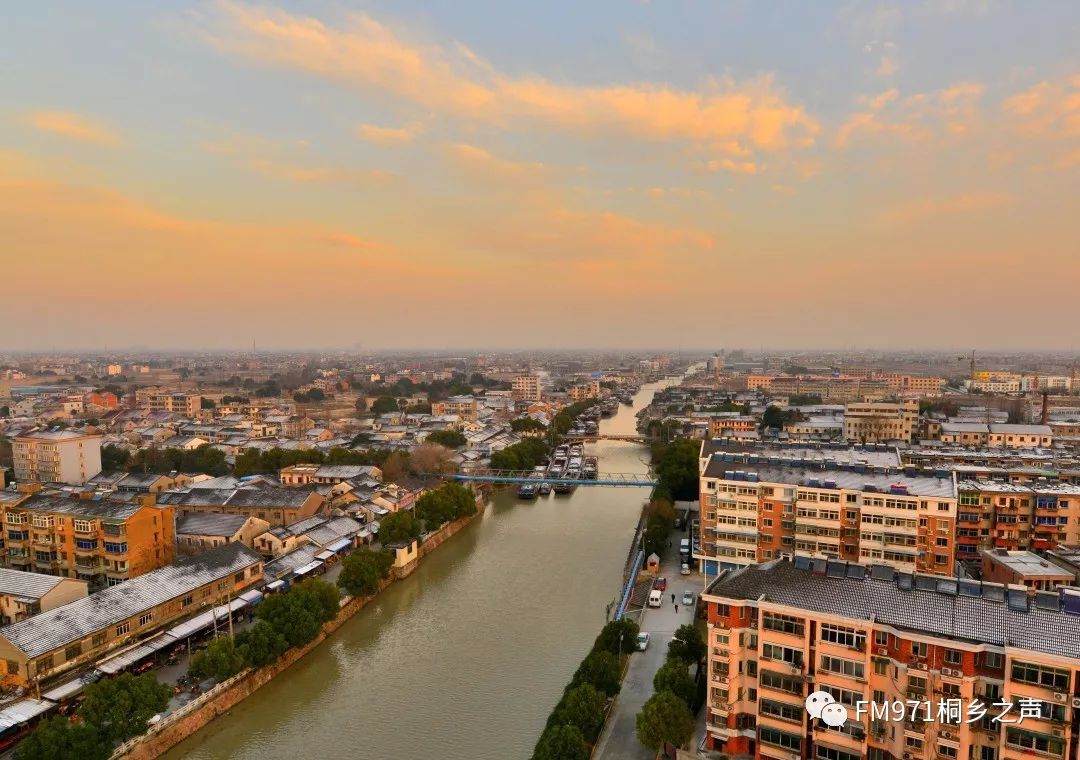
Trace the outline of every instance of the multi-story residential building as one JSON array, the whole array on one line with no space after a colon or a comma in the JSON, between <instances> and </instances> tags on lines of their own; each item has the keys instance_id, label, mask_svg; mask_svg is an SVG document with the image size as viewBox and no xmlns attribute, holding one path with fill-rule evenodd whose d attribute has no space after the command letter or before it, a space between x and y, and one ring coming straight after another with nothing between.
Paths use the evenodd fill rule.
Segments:
<instances>
[{"instance_id":1,"label":"multi-story residential building","mask_svg":"<svg viewBox=\"0 0 1080 760\"><path fill-rule=\"evenodd\" d=\"M154 506L150 496L123 501L93 498L93 491L76 496L48 493L37 493L15 504L3 505L1 510L3 525L3 558L5 567L79 579L97 585L114 585L166 565L175 558L174 513L171 507Z\"/></svg>"},{"instance_id":2,"label":"multi-story residential building","mask_svg":"<svg viewBox=\"0 0 1080 760\"><path fill-rule=\"evenodd\" d=\"M225 544L238 542L255 549L255 539L269 530L271 524L258 518L241 515L190 512L178 516L176 522L176 540L179 553L186 556L208 550Z\"/></svg>"},{"instance_id":3,"label":"multi-story residential building","mask_svg":"<svg viewBox=\"0 0 1080 760\"><path fill-rule=\"evenodd\" d=\"M89 586L85 581L5 568L0 570L0 626L11 624L87 596Z\"/></svg>"},{"instance_id":4,"label":"multi-story residential building","mask_svg":"<svg viewBox=\"0 0 1080 760\"><path fill-rule=\"evenodd\" d=\"M372 465L336 465L298 464L283 468L278 472L281 484L290 486L316 484L325 485L336 485L347 480L358 479L368 479L381 481L383 475L379 467Z\"/></svg>"},{"instance_id":5,"label":"multi-story residential building","mask_svg":"<svg viewBox=\"0 0 1080 760\"><path fill-rule=\"evenodd\" d=\"M960 760L1019 760L1036 756L1066 759L1078 756L1077 714L1080 702L1080 592L1071 589L1031 594L1023 587L899 572L890 567L798 558L724 572L704 592L708 623L706 746L714 752L767 759L886 760L936 757ZM808 716L804 701L814 691L825 691L848 710L848 720L836 729Z\"/></svg>"},{"instance_id":6,"label":"multi-story residential building","mask_svg":"<svg viewBox=\"0 0 1080 760\"><path fill-rule=\"evenodd\" d=\"M178 515L190 513L216 513L241 515L267 521L271 526L288 525L320 513L326 504L325 496L313 488L259 487L255 488L206 488L192 489L186 492L167 492L158 495L158 505L173 505Z\"/></svg>"},{"instance_id":7,"label":"multi-story residential building","mask_svg":"<svg viewBox=\"0 0 1080 760\"><path fill-rule=\"evenodd\" d=\"M95 433L89 433L72 430L51 430L25 433L16 437L12 446L15 475L17 481L42 482L56 482L72 484L82 484L101 471L101 436Z\"/></svg>"},{"instance_id":8,"label":"multi-story residential building","mask_svg":"<svg viewBox=\"0 0 1080 760\"><path fill-rule=\"evenodd\" d=\"M444 401L432 402L432 416L457 415L465 422L476 422L478 418L479 406L477 399L472 396L461 395L449 397Z\"/></svg>"},{"instance_id":9,"label":"multi-story residential building","mask_svg":"<svg viewBox=\"0 0 1080 760\"><path fill-rule=\"evenodd\" d=\"M163 411L187 417L195 417L201 408L202 398L199 394L170 391L159 388L136 389L136 403L138 407L155 411Z\"/></svg>"},{"instance_id":10,"label":"multi-story residential building","mask_svg":"<svg viewBox=\"0 0 1080 760\"><path fill-rule=\"evenodd\" d=\"M1037 590L1051 591L1062 585L1073 585L1077 575L1038 555L1028 551L1012 551L1004 549L996 549L982 551L981 580L1008 585L1021 585L1033 592Z\"/></svg>"},{"instance_id":11,"label":"multi-story residential building","mask_svg":"<svg viewBox=\"0 0 1080 760\"><path fill-rule=\"evenodd\" d=\"M228 604L238 593L262 580L263 559L242 544L232 543L161 568L124 583L0 629L0 660L6 661L4 685L36 688L41 682L73 669L97 662L104 654L147 637L172 622L197 613L208 614L211 607Z\"/></svg>"},{"instance_id":12,"label":"multi-story residential building","mask_svg":"<svg viewBox=\"0 0 1080 760\"><path fill-rule=\"evenodd\" d=\"M755 417L747 415L735 415L731 416L713 416L709 418L709 438L744 437L749 434L757 435L758 429L758 421Z\"/></svg>"},{"instance_id":13,"label":"multi-story residential building","mask_svg":"<svg viewBox=\"0 0 1080 760\"><path fill-rule=\"evenodd\" d=\"M958 559L978 561L980 550L991 548L1014 550L1043 550L1080 543L1080 485L1032 479L1024 483L993 480L963 480L958 483L957 542Z\"/></svg>"},{"instance_id":14,"label":"multi-story residential building","mask_svg":"<svg viewBox=\"0 0 1080 760\"><path fill-rule=\"evenodd\" d=\"M512 396L515 400L532 401L539 401L541 398L541 386L540 377L535 375L518 375L513 378L512 383Z\"/></svg>"},{"instance_id":15,"label":"multi-story residential building","mask_svg":"<svg viewBox=\"0 0 1080 760\"><path fill-rule=\"evenodd\" d=\"M875 377L888 383L890 390L900 397L920 397L941 395L941 391L944 385L944 379L937 377L915 376L903 374L882 374Z\"/></svg>"},{"instance_id":16,"label":"multi-story residential building","mask_svg":"<svg viewBox=\"0 0 1080 760\"><path fill-rule=\"evenodd\" d=\"M868 462L892 459L892 464L867 464L850 456L842 462L843 452L825 449L818 460L802 459L794 449L785 456L731 451L711 454L700 478L700 550L696 557L708 575L720 568L759 563L778 557L803 556L886 563L904 570L946 574L954 572L957 510L956 483L951 473L915 474L900 469L894 453L864 459ZM716 447L716 441L703 443L703 449Z\"/></svg>"},{"instance_id":17,"label":"multi-story residential building","mask_svg":"<svg viewBox=\"0 0 1080 760\"><path fill-rule=\"evenodd\" d=\"M918 399L906 399L898 402L870 402L850 403L846 406L843 427L843 437L851 442L874 443L896 441L911 442L918 423L919 409Z\"/></svg>"},{"instance_id":18,"label":"multi-story residential building","mask_svg":"<svg viewBox=\"0 0 1080 760\"><path fill-rule=\"evenodd\" d=\"M575 402L600 397L601 386L599 380L595 380L585 383L572 385L568 390L568 396L570 400ZM532 400L539 401L539 395Z\"/></svg>"},{"instance_id":19,"label":"multi-story residential building","mask_svg":"<svg viewBox=\"0 0 1080 760\"><path fill-rule=\"evenodd\" d=\"M978 371L970 382L971 388L987 393L1001 394L1020 393L1023 376L1017 373L998 371Z\"/></svg>"}]
</instances>

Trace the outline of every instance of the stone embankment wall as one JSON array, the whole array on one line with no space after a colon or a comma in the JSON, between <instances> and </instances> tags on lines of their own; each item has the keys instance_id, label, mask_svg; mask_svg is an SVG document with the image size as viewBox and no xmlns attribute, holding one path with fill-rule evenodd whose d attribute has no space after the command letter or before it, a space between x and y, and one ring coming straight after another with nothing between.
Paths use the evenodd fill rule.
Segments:
<instances>
[{"instance_id":1,"label":"stone embankment wall","mask_svg":"<svg viewBox=\"0 0 1080 760\"><path fill-rule=\"evenodd\" d=\"M391 577L383 581L375 596L349 599L342 607L337 617L324 625L322 632L311 642L303 647L288 650L276 663L262 668L248 670L217 686L170 715L146 734L135 738L117 748L110 760L152 760L193 734L249 696L310 652L386 588L396 581ZM426 538L418 549L420 560L483 513L483 506L479 504L477 514L448 524ZM416 568L415 562L408 573Z\"/></svg>"}]
</instances>

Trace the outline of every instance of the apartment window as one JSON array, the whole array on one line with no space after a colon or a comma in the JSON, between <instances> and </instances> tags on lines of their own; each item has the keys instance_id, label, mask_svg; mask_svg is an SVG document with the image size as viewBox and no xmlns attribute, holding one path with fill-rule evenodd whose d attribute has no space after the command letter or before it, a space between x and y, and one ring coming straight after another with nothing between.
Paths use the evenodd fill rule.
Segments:
<instances>
[{"instance_id":1,"label":"apartment window","mask_svg":"<svg viewBox=\"0 0 1080 760\"><path fill-rule=\"evenodd\" d=\"M153 612L148 612L139 617L139 625L144 626L148 624L153 618Z\"/></svg>"},{"instance_id":2,"label":"apartment window","mask_svg":"<svg viewBox=\"0 0 1080 760\"><path fill-rule=\"evenodd\" d=\"M876 646L888 646L890 637L888 632L879 630L874 632L874 641Z\"/></svg>"},{"instance_id":3,"label":"apartment window","mask_svg":"<svg viewBox=\"0 0 1080 760\"><path fill-rule=\"evenodd\" d=\"M984 652L982 655L982 663L984 667L988 669L999 670L1003 669L1004 665L1004 654L996 652Z\"/></svg>"},{"instance_id":4,"label":"apartment window","mask_svg":"<svg viewBox=\"0 0 1080 760\"><path fill-rule=\"evenodd\" d=\"M802 696L803 690L803 683L801 679L765 670L760 671L760 685L763 687L798 695Z\"/></svg>"},{"instance_id":5,"label":"apartment window","mask_svg":"<svg viewBox=\"0 0 1080 760\"><path fill-rule=\"evenodd\" d=\"M10 675L18 675L20 671L19 663L14 661L8 660L7 663L7 673Z\"/></svg>"},{"instance_id":6,"label":"apartment window","mask_svg":"<svg viewBox=\"0 0 1080 760\"><path fill-rule=\"evenodd\" d=\"M65 660L72 660L80 656L82 652L82 647L80 642L69 646L65 650Z\"/></svg>"},{"instance_id":7,"label":"apartment window","mask_svg":"<svg viewBox=\"0 0 1080 760\"><path fill-rule=\"evenodd\" d=\"M1018 661L1014 661L1012 665L1011 678L1019 682L1031 684L1058 691L1065 692L1069 691L1070 671L1061 670Z\"/></svg>"},{"instance_id":8,"label":"apartment window","mask_svg":"<svg viewBox=\"0 0 1080 760\"><path fill-rule=\"evenodd\" d=\"M852 628L827 624L822 624L820 635L821 640L840 645L861 650L865 647L866 637L865 633Z\"/></svg>"},{"instance_id":9,"label":"apartment window","mask_svg":"<svg viewBox=\"0 0 1080 760\"><path fill-rule=\"evenodd\" d=\"M234 575L234 583L242 583L245 578L245 573L242 571Z\"/></svg>"},{"instance_id":10,"label":"apartment window","mask_svg":"<svg viewBox=\"0 0 1080 760\"><path fill-rule=\"evenodd\" d=\"M1064 740L1029 731L1010 727L1006 731L1006 746L1013 747L1028 751L1060 757L1064 755Z\"/></svg>"},{"instance_id":11,"label":"apartment window","mask_svg":"<svg viewBox=\"0 0 1080 760\"><path fill-rule=\"evenodd\" d=\"M768 643L764 643L762 649L762 657L766 659L781 661L786 662L797 667L801 667L803 662L802 655L802 651Z\"/></svg>"},{"instance_id":12,"label":"apartment window","mask_svg":"<svg viewBox=\"0 0 1080 760\"><path fill-rule=\"evenodd\" d=\"M767 726L761 726L759 733L760 743L780 747L792 752L797 753L801 752L802 736L792 734Z\"/></svg>"},{"instance_id":13,"label":"apartment window","mask_svg":"<svg viewBox=\"0 0 1080 760\"><path fill-rule=\"evenodd\" d=\"M946 649L944 653L944 660L946 664L957 666L961 665L962 661L962 652L958 651L959 650Z\"/></svg>"},{"instance_id":14,"label":"apartment window","mask_svg":"<svg viewBox=\"0 0 1080 760\"><path fill-rule=\"evenodd\" d=\"M924 642L912 642L912 655L918 657L926 657L928 652L928 645Z\"/></svg>"},{"instance_id":15,"label":"apartment window","mask_svg":"<svg viewBox=\"0 0 1080 760\"><path fill-rule=\"evenodd\" d=\"M802 724L805 709L805 705L795 705L764 698L759 703L759 714L795 723Z\"/></svg>"},{"instance_id":16,"label":"apartment window","mask_svg":"<svg viewBox=\"0 0 1080 760\"><path fill-rule=\"evenodd\" d=\"M815 757L819 760L860 760L860 755L848 752L821 744L815 744Z\"/></svg>"},{"instance_id":17,"label":"apartment window","mask_svg":"<svg viewBox=\"0 0 1080 760\"><path fill-rule=\"evenodd\" d=\"M801 619L786 615L768 613L764 613L762 617L762 626L764 629L802 636L804 631L804 624Z\"/></svg>"},{"instance_id":18,"label":"apartment window","mask_svg":"<svg viewBox=\"0 0 1080 760\"><path fill-rule=\"evenodd\" d=\"M849 707L855 707L857 703L864 699L863 693L859 691L855 691L822 684L820 689L829 693L835 699L839 702Z\"/></svg>"},{"instance_id":19,"label":"apartment window","mask_svg":"<svg viewBox=\"0 0 1080 760\"><path fill-rule=\"evenodd\" d=\"M874 671L876 675L886 675L888 671L889 660L883 658L874 658Z\"/></svg>"},{"instance_id":20,"label":"apartment window","mask_svg":"<svg viewBox=\"0 0 1080 760\"><path fill-rule=\"evenodd\" d=\"M865 674L864 669L864 664L850 660L834 657L827 655L821 655L820 668L822 671L834 673L857 679L863 679Z\"/></svg>"},{"instance_id":21,"label":"apartment window","mask_svg":"<svg viewBox=\"0 0 1080 760\"><path fill-rule=\"evenodd\" d=\"M125 635L129 632L130 628L130 624L126 622L122 624L117 626L115 630L115 636L119 637Z\"/></svg>"}]
</instances>

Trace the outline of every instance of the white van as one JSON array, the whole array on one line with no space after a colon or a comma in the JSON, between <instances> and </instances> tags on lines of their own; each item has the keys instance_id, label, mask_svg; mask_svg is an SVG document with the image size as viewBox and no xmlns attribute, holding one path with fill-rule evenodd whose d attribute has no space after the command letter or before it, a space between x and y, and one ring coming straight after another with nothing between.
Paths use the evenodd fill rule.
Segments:
<instances>
[{"instance_id":1,"label":"white van","mask_svg":"<svg viewBox=\"0 0 1080 760\"><path fill-rule=\"evenodd\" d=\"M685 538L680 541L680 554L684 556L689 556L690 552L690 539Z\"/></svg>"},{"instance_id":2,"label":"white van","mask_svg":"<svg viewBox=\"0 0 1080 760\"><path fill-rule=\"evenodd\" d=\"M657 589L650 590L648 601L648 607L660 607L662 604L663 596L663 592Z\"/></svg>"}]
</instances>

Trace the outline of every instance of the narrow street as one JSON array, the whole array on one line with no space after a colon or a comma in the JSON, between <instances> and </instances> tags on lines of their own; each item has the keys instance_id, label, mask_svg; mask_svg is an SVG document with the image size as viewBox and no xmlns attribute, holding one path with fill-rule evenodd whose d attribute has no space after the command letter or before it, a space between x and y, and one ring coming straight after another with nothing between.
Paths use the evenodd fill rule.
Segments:
<instances>
[{"instance_id":1,"label":"narrow street","mask_svg":"<svg viewBox=\"0 0 1080 760\"><path fill-rule=\"evenodd\" d=\"M686 576L679 575L680 563L677 546L681 532L672 532L673 548L669 549L661 565L663 577L667 579L667 586L661 607L641 610L639 623L641 630L650 633L651 639L646 651L632 656L619 695L599 740L594 755L599 760L653 760L654 754L638 741L636 733L636 716L644 704L653 694L653 678L665 660L668 646L678 626L694 623L694 606L687 607L680 602L683 592L689 590L697 597L702 591L704 576L697 573ZM671 602L673 592L678 608Z\"/></svg>"}]
</instances>

